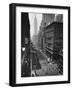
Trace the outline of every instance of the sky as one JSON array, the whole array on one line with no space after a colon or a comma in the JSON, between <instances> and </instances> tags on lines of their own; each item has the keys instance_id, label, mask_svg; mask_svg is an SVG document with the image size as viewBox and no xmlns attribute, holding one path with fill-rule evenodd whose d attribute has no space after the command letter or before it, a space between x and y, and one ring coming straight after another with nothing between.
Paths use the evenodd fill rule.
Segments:
<instances>
[{"instance_id":1,"label":"sky","mask_svg":"<svg viewBox=\"0 0 72 90\"><path fill-rule=\"evenodd\" d=\"M38 27L37 32L38 34L40 24L42 19L42 14L34 13L29 13L29 17L30 25L30 31L31 39L34 33L34 19L36 15L37 21L37 25Z\"/></svg>"}]
</instances>

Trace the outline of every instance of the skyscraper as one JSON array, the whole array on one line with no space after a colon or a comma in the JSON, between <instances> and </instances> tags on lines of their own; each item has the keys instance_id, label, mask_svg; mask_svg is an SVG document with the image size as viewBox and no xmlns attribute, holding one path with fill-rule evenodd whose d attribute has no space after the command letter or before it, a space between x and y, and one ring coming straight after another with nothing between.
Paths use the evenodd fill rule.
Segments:
<instances>
[{"instance_id":1,"label":"skyscraper","mask_svg":"<svg viewBox=\"0 0 72 90\"><path fill-rule=\"evenodd\" d=\"M34 32L32 37L32 41L35 47L36 46L37 48L38 38L38 26L37 21L37 17L35 15L34 22Z\"/></svg>"},{"instance_id":2,"label":"skyscraper","mask_svg":"<svg viewBox=\"0 0 72 90\"><path fill-rule=\"evenodd\" d=\"M37 23L37 19L35 15L34 22L34 35L37 35L38 26Z\"/></svg>"},{"instance_id":3,"label":"skyscraper","mask_svg":"<svg viewBox=\"0 0 72 90\"><path fill-rule=\"evenodd\" d=\"M47 26L54 21L55 14L43 14L42 19L41 26L45 26L43 27Z\"/></svg>"}]
</instances>

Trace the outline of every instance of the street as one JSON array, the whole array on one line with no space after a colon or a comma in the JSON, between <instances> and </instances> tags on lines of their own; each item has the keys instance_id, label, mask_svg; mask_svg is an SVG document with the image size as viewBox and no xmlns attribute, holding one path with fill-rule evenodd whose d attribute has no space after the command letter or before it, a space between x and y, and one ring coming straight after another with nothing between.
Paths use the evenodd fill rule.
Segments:
<instances>
[{"instance_id":1,"label":"street","mask_svg":"<svg viewBox=\"0 0 72 90\"><path fill-rule=\"evenodd\" d=\"M37 75L38 76L49 76L50 74L50 76L54 75L58 75L59 74L59 70L57 64L50 62L49 63L47 59L49 58L40 50L37 50L37 55L39 59L39 62L41 66L41 69L36 69L35 72Z\"/></svg>"}]
</instances>

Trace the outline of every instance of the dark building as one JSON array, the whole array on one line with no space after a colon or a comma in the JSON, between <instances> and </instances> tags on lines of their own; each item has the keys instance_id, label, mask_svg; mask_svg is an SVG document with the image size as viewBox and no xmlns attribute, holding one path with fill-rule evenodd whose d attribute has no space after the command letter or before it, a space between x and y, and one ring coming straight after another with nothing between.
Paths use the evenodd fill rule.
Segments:
<instances>
[{"instance_id":1,"label":"dark building","mask_svg":"<svg viewBox=\"0 0 72 90\"><path fill-rule=\"evenodd\" d=\"M61 50L63 50L63 23L58 22L54 22L47 27L45 27L44 34L45 39L44 42L45 46L44 44L44 50L46 54L49 53L50 53L54 61L55 59L57 61L58 58L56 58L56 55L62 55ZM52 55L53 53L53 57Z\"/></svg>"},{"instance_id":2,"label":"dark building","mask_svg":"<svg viewBox=\"0 0 72 90\"><path fill-rule=\"evenodd\" d=\"M46 31L47 31L45 27L46 27L51 23L54 21L55 14L43 14L42 16L42 20L39 33L38 35L39 39L38 40L38 45L40 49L44 50L45 46L45 37L43 36L45 36L44 33ZM48 41L47 39L46 41ZM43 43L43 44L42 45L42 43Z\"/></svg>"},{"instance_id":3,"label":"dark building","mask_svg":"<svg viewBox=\"0 0 72 90\"><path fill-rule=\"evenodd\" d=\"M30 76L30 26L28 13L21 13L21 76L23 77L27 77ZM26 50L22 50L24 47L25 49Z\"/></svg>"},{"instance_id":4,"label":"dark building","mask_svg":"<svg viewBox=\"0 0 72 90\"><path fill-rule=\"evenodd\" d=\"M29 41L30 38L30 25L28 13L21 13L21 47L23 47L27 46L27 45L26 41L27 43L27 38L28 40ZM29 45L29 42L28 41L28 43Z\"/></svg>"},{"instance_id":5,"label":"dark building","mask_svg":"<svg viewBox=\"0 0 72 90\"><path fill-rule=\"evenodd\" d=\"M58 15L52 14L43 14L43 18L41 23L40 30L38 36L38 45L40 49L42 49L46 54L47 49L50 53L54 53L51 51L57 52L57 53L61 52L61 51L63 47L63 25L62 21L63 23L63 18L62 14L56 14Z\"/></svg>"},{"instance_id":6,"label":"dark building","mask_svg":"<svg viewBox=\"0 0 72 90\"><path fill-rule=\"evenodd\" d=\"M41 50L49 57L51 58L51 60L55 62L59 65L61 75L63 72L63 66L62 68L63 64L63 24L62 19L63 19L62 15L58 15L55 17L55 21L52 20L50 21L54 21L49 24L48 25L46 21L45 24L42 25L41 24L39 33L38 38L38 45ZM45 23L43 21L42 19L42 23Z\"/></svg>"},{"instance_id":7,"label":"dark building","mask_svg":"<svg viewBox=\"0 0 72 90\"><path fill-rule=\"evenodd\" d=\"M55 17L55 14L44 14L43 13L42 18L41 26L48 26L48 24L53 22Z\"/></svg>"},{"instance_id":8,"label":"dark building","mask_svg":"<svg viewBox=\"0 0 72 90\"><path fill-rule=\"evenodd\" d=\"M57 52L58 53L63 47L63 23L58 22L54 22L49 25L43 28L44 29L40 31L39 34L39 46L43 51L47 52L48 49L48 52L53 53L53 51Z\"/></svg>"}]
</instances>

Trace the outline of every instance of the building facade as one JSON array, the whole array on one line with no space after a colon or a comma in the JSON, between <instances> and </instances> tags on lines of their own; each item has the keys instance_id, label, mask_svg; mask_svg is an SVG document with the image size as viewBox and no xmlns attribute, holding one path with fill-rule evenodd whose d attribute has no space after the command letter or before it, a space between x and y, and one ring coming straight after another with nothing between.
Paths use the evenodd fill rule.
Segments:
<instances>
[{"instance_id":1,"label":"building facade","mask_svg":"<svg viewBox=\"0 0 72 90\"><path fill-rule=\"evenodd\" d=\"M50 57L51 61L53 61L57 63L59 66L61 75L63 72L63 16L59 14L59 15L52 15L50 18L50 15L43 15L42 24L41 22L40 30L38 36L38 45L41 50L49 57ZM53 18L51 17L53 16Z\"/></svg>"},{"instance_id":2,"label":"building facade","mask_svg":"<svg viewBox=\"0 0 72 90\"><path fill-rule=\"evenodd\" d=\"M43 18L41 24L38 36L38 44L39 48L46 52L47 48L50 50L47 50L51 52L49 53L53 53L50 51L55 51L55 52L59 51L59 49L63 47L63 43L62 45L63 41L63 18L62 14L57 15L59 14L55 15L56 14L43 14Z\"/></svg>"}]
</instances>

